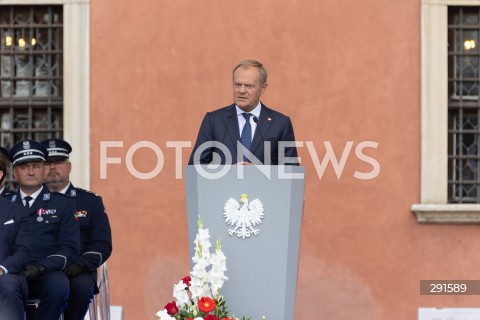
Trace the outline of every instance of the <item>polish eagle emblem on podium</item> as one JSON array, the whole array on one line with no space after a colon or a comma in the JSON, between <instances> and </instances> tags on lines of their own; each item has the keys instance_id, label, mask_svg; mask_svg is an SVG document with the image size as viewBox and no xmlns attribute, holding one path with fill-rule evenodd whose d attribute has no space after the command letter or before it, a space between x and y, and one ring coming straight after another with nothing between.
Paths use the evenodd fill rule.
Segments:
<instances>
[{"instance_id":1,"label":"polish eagle emblem on podium","mask_svg":"<svg viewBox=\"0 0 480 320\"><path fill-rule=\"evenodd\" d=\"M253 227L260 225L264 216L264 208L262 202L258 199L249 202L247 194L242 194L240 198L240 203L232 198L228 199L224 206L224 215L226 223L234 228L228 230L228 232L231 236L235 235L240 238L244 239L250 237L252 234L257 235L261 232Z\"/></svg>"}]
</instances>

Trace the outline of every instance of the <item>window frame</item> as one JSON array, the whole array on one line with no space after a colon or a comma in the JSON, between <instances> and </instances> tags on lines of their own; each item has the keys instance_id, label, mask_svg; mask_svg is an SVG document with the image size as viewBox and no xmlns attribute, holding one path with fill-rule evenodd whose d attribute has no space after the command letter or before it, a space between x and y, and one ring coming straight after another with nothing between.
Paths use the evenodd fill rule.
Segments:
<instances>
[{"instance_id":1,"label":"window frame","mask_svg":"<svg viewBox=\"0 0 480 320\"><path fill-rule=\"evenodd\" d=\"M443 224L447 223L476 224L480 223L480 204L448 204L448 78L448 6L480 6L480 0L422 0L421 7L421 177L421 184L420 203L411 205L411 210L415 213L418 223L438 223Z\"/></svg>"},{"instance_id":2,"label":"window frame","mask_svg":"<svg viewBox=\"0 0 480 320\"><path fill-rule=\"evenodd\" d=\"M90 29L89 13L90 7L90 0L84 0L0 0L0 5L63 5L64 30L63 35L64 51L64 99L63 120L64 126L63 137L72 145L73 151L69 158L73 164L70 178L76 186L90 189L90 108L89 104L90 88L90 66L90 39L89 35Z\"/></svg>"}]
</instances>

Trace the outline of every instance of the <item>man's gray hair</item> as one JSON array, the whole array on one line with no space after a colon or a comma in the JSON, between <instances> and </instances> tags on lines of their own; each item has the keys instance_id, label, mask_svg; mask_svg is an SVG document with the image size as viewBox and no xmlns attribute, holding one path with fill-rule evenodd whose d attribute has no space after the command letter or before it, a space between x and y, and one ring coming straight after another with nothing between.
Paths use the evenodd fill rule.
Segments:
<instances>
[{"instance_id":1,"label":"man's gray hair","mask_svg":"<svg viewBox=\"0 0 480 320\"><path fill-rule=\"evenodd\" d=\"M260 85L264 85L267 81L267 71L264 67L263 64L258 61L254 60L244 60L237 64L233 70L232 74L232 78L237 69L241 67L247 66L251 66L255 67L259 70L260 76Z\"/></svg>"}]
</instances>

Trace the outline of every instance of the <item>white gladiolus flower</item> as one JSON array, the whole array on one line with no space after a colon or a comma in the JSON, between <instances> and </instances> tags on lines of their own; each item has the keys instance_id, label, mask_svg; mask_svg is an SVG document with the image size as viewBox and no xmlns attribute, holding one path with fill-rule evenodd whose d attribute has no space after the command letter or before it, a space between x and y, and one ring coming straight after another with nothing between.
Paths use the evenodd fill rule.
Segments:
<instances>
[{"instance_id":1,"label":"white gladiolus flower","mask_svg":"<svg viewBox=\"0 0 480 320\"><path fill-rule=\"evenodd\" d=\"M197 306L198 301L203 297L208 297L223 302L223 298L220 294L220 290L227 279L225 272L227 271L226 258L221 249L220 240L217 240L215 249L213 253L209 252L212 246L208 229L204 229L199 216L198 223L198 231L194 242L195 246L194 250L195 252L192 258L193 266L190 275L189 287L182 280L173 286L173 295L176 305L183 314L187 315L195 320L204 320ZM169 315L166 309L158 311L156 315L159 320L175 320L175 318ZM230 316L237 320L234 316Z\"/></svg>"},{"instance_id":2,"label":"white gladiolus flower","mask_svg":"<svg viewBox=\"0 0 480 320\"><path fill-rule=\"evenodd\" d=\"M194 287L193 284L190 288L191 294L192 292L192 297L195 301L205 296L211 297L211 292L210 287L207 283L203 286Z\"/></svg>"},{"instance_id":3,"label":"white gladiolus flower","mask_svg":"<svg viewBox=\"0 0 480 320\"><path fill-rule=\"evenodd\" d=\"M209 231L208 229L199 229L194 242L195 244L195 256L202 257L200 258L207 257L207 259L210 255L209 251L211 246Z\"/></svg>"},{"instance_id":4,"label":"white gladiolus flower","mask_svg":"<svg viewBox=\"0 0 480 320\"><path fill-rule=\"evenodd\" d=\"M175 320L175 318L171 317L168 313L166 309L164 309L162 310L157 312L156 315L157 316L159 320Z\"/></svg>"},{"instance_id":5,"label":"white gladiolus flower","mask_svg":"<svg viewBox=\"0 0 480 320\"><path fill-rule=\"evenodd\" d=\"M202 228L200 222L195 241L195 254L192 258L194 265L190 274L192 279L191 282L190 291L194 300L199 299L204 296L212 297L209 281L209 274L208 270L211 266L211 257L210 250L211 246L209 230Z\"/></svg>"},{"instance_id":6,"label":"white gladiolus flower","mask_svg":"<svg viewBox=\"0 0 480 320\"><path fill-rule=\"evenodd\" d=\"M223 272L227 270L226 265L226 258L223 253L222 251L218 251L214 254L213 254L211 259L212 269L213 269L217 272Z\"/></svg>"},{"instance_id":7,"label":"white gladiolus flower","mask_svg":"<svg viewBox=\"0 0 480 320\"><path fill-rule=\"evenodd\" d=\"M190 302L190 301L187 290L186 290L188 286L184 283L183 284L183 280L180 280L178 284L174 285L173 292L173 296L179 309L183 307L186 304Z\"/></svg>"},{"instance_id":8,"label":"white gladiolus flower","mask_svg":"<svg viewBox=\"0 0 480 320\"><path fill-rule=\"evenodd\" d=\"M210 229L205 229L201 228L203 229L199 229L197 235L196 234L196 239L199 240L209 242L210 237L209 230Z\"/></svg>"},{"instance_id":9,"label":"white gladiolus flower","mask_svg":"<svg viewBox=\"0 0 480 320\"><path fill-rule=\"evenodd\" d=\"M215 253L211 257L212 268L209 273L209 280L213 294L217 294L220 290L224 283L224 281L228 279L224 274L227 269L226 266L226 258L221 249L219 243L217 243L217 249Z\"/></svg>"}]
</instances>

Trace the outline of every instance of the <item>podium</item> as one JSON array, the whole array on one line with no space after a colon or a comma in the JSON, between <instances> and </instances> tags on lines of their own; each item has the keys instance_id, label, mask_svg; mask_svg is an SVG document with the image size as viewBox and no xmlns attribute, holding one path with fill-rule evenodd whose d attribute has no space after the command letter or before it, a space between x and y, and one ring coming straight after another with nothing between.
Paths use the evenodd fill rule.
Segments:
<instances>
[{"instance_id":1,"label":"podium","mask_svg":"<svg viewBox=\"0 0 480 320\"><path fill-rule=\"evenodd\" d=\"M227 268L226 275L229 279L225 282L221 291L229 311L238 318L249 317L253 320L261 320L263 315L268 320L294 320L294 311L299 249L303 209L305 168L297 166L239 166L235 165L218 167L215 173L210 172L208 166L192 165L185 168L188 232L190 256L194 255L194 242L197 231L197 221L200 214L204 227L210 230L212 246L220 238L222 249L227 259ZM225 209L226 202L231 198L240 204L241 197L246 194L250 204L260 201L263 205L263 217L260 224L248 228L251 236L239 235L231 231L236 227L226 222ZM252 230L257 230L256 235Z\"/></svg>"}]
</instances>

